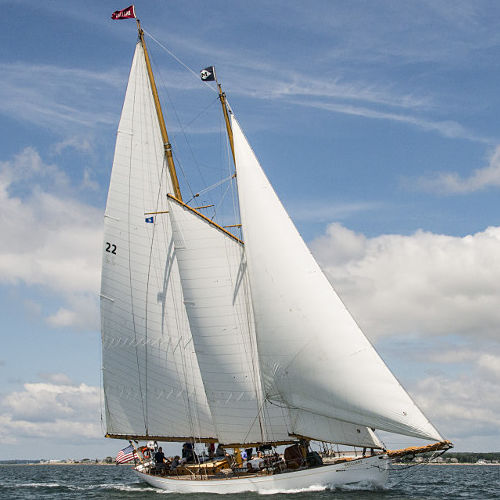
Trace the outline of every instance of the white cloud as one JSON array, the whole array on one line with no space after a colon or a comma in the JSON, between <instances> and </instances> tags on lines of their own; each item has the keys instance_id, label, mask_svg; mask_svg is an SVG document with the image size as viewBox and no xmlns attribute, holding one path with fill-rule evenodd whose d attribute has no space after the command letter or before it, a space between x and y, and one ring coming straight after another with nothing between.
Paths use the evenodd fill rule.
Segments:
<instances>
[{"instance_id":1,"label":"white cloud","mask_svg":"<svg viewBox=\"0 0 500 500\"><path fill-rule=\"evenodd\" d=\"M473 364L482 377L498 381L500 381L500 345L498 354L490 345L485 345L482 349L460 348L428 353L427 355L430 360L441 364L467 364L469 367Z\"/></svg>"},{"instance_id":2,"label":"white cloud","mask_svg":"<svg viewBox=\"0 0 500 500\"><path fill-rule=\"evenodd\" d=\"M477 361L479 368L494 377L496 377L497 382L500 381L500 355L489 354L485 354L480 354Z\"/></svg>"},{"instance_id":3,"label":"white cloud","mask_svg":"<svg viewBox=\"0 0 500 500\"><path fill-rule=\"evenodd\" d=\"M40 373L39 375L41 379L52 384L61 385L72 385L72 382L70 378L67 374L61 373Z\"/></svg>"},{"instance_id":4,"label":"white cloud","mask_svg":"<svg viewBox=\"0 0 500 500\"><path fill-rule=\"evenodd\" d=\"M57 383L41 382L24 384L22 391L13 392L4 396L0 402L2 410L0 417L0 439L7 439L11 442L26 437L46 437L53 438L56 434L58 439L99 438L102 434L99 423L100 407L100 390L96 387L89 386L85 384L73 385L65 382L60 374L52 374Z\"/></svg>"},{"instance_id":5,"label":"white cloud","mask_svg":"<svg viewBox=\"0 0 500 500\"><path fill-rule=\"evenodd\" d=\"M2 207L0 251L0 283L9 284L25 283L30 286L41 286L58 296L62 302L61 309L50 316L48 320L52 326L73 326L83 328L95 328L97 321L97 293L99 286L100 249L102 242L102 213L97 209L74 198L75 191L66 175L55 165L45 164L34 148L27 148L9 162L0 162L0 203ZM34 310L32 302L29 310Z\"/></svg>"},{"instance_id":6,"label":"white cloud","mask_svg":"<svg viewBox=\"0 0 500 500\"><path fill-rule=\"evenodd\" d=\"M486 143L491 143L492 139L479 136L461 125L455 121L447 120L435 120L410 114L396 113L389 111L385 111L358 105L348 104L341 102L329 102L325 100L320 101L295 99L288 101L294 104L320 109L328 111L374 119L378 119L404 123L415 126L427 131L434 131L448 138L459 138Z\"/></svg>"},{"instance_id":7,"label":"white cloud","mask_svg":"<svg viewBox=\"0 0 500 500\"><path fill-rule=\"evenodd\" d=\"M462 334L475 338L498 338L500 331L500 287L500 227L491 227L481 232L461 238L418 231L410 236L394 235L384 235L373 238L367 238L338 224L330 224L325 235L313 241L311 247L334 286L370 338L403 333L430 335Z\"/></svg>"},{"instance_id":8,"label":"white cloud","mask_svg":"<svg viewBox=\"0 0 500 500\"><path fill-rule=\"evenodd\" d=\"M299 201L292 204L290 208L291 215L294 220L298 220L320 222L327 222L332 220L336 220L344 218L360 212L372 210L380 207L381 203L367 202L339 203L334 204L320 203L314 200L303 203Z\"/></svg>"},{"instance_id":9,"label":"white cloud","mask_svg":"<svg viewBox=\"0 0 500 500\"><path fill-rule=\"evenodd\" d=\"M94 71L63 68L51 65L35 65L17 62L13 63L2 62L0 66L2 77L0 81L0 93L3 97L0 103L0 112L15 119L25 120L36 125L67 133L69 128L79 129L83 126L92 127L102 124L116 124L116 115L104 99L96 100L96 96L102 95L111 89L123 89L126 76L115 71Z\"/></svg>"},{"instance_id":10,"label":"white cloud","mask_svg":"<svg viewBox=\"0 0 500 500\"><path fill-rule=\"evenodd\" d=\"M466 436L472 436L489 435L497 440L500 427L500 389L498 379L494 381L468 374L464 374L453 378L442 375L428 377L420 381L413 392L415 399L425 413L431 415L438 428L450 439L456 440Z\"/></svg>"},{"instance_id":11,"label":"white cloud","mask_svg":"<svg viewBox=\"0 0 500 500\"><path fill-rule=\"evenodd\" d=\"M325 109L332 105L332 101L342 102L353 101L386 106L390 108L419 109L425 109L432 106L429 97L419 97L407 94L398 94L396 90L390 86L377 85L372 82L368 83L348 80L337 75L332 79L327 76L320 77L306 76L302 73L297 73L283 68L277 72L276 66L270 65L257 77L251 75L243 81L239 81L234 91L240 94L267 99L283 99L296 104L307 105L314 107L321 107L325 102ZM299 98L321 98L321 101L307 101L293 100ZM246 61L245 66L256 66ZM335 109L342 112L340 108Z\"/></svg>"},{"instance_id":12,"label":"white cloud","mask_svg":"<svg viewBox=\"0 0 500 500\"><path fill-rule=\"evenodd\" d=\"M96 289L88 292L77 292L70 294L65 297L66 305L70 308L64 307L60 307L57 311L46 318L46 322L52 327L59 328L71 327L74 329L80 329L84 330L89 329L95 331L99 330L99 312L97 298L98 288L98 283L96 283Z\"/></svg>"},{"instance_id":13,"label":"white cloud","mask_svg":"<svg viewBox=\"0 0 500 500\"><path fill-rule=\"evenodd\" d=\"M444 340L427 342L427 347L423 348L423 342L412 342L402 336L397 340L406 346L397 354L400 364L414 364L418 378L406 384L412 397L446 440L451 440L459 451L495 451L500 445L500 343L479 338L468 341L464 339ZM386 443L393 447L395 442L401 441L400 437L393 435L383 436ZM395 447L409 446L416 443L397 443Z\"/></svg>"},{"instance_id":14,"label":"white cloud","mask_svg":"<svg viewBox=\"0 0 500 500\"><path fill-rule=\"evenodd\" d=\"M63 151L67 149L73 149L77 151L83 152L88 154L92 152L92 147L89 139L73 136L65 139L53 145L51 149L55 154L59 154Z\"/></svg>"},{"instance_id":15,"label":"white cloud","mask_svg":"<svg viewBox=\"0 0 500 500\"><path fill-rule=\"evenodd\" d=\"M440 173L435 177L419 179L418 185L423 189L440 193L457 194L465 194L482 190L491 187L500 187L500 146L497 146L490 158L488 166L474 170L472 174L468 177L461 177L457 172L446 172Z\"/></svg>"}]
</instances>

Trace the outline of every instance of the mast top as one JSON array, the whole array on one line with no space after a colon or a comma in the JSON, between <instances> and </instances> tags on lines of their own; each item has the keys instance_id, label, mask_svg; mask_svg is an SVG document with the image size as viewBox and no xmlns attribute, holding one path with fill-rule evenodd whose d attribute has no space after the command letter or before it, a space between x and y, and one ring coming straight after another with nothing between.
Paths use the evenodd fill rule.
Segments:
<instances>
[{"instance_id":1,"label":"mast top","mask_svg":"<svg viewBox=\"0 0 500 500\"><path fill-rule=\"evenodd\" d=\"M137 17L136 19L136 23L139 36L141 39L141 41L144 34L144 33L140 24L140 21Z\"/></svg>"},{"instance_id":2,"label":"mast top","mask_svg":"<svg viewBox=\"0 0 500 500\"><path fill-rule=\"evenodd\" d=\"M234 146L234 141L233 134L230 122L228 110L228 105L225 92L224 94L221 84L218 81L216 75L214 75L216 84L217 84L219 95L219 99L221 103L223 114L225 121L226 128L228 136L233 159L233 163L236 169L236 162Z\"/></svg>"}]
</instances>

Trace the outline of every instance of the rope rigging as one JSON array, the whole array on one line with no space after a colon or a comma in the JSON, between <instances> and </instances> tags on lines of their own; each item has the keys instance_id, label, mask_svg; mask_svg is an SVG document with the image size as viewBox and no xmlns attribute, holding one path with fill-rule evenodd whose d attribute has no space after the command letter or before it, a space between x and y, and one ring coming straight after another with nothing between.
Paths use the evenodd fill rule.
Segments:
<instances>
[{"instance_id":1,"label":"rope rigging","mask_svg":"<svg viewBox=\"0 0 500 500\"><path fill-rule=\"evenodd\" d=\"M204 185L208 184L194 151L188 138L187 129L211 108L220 99L219 95L209 103L191 119L184 125L180 118L175 105L171 98L167 85L161 75L161 72L155 64L155 71L161 81L169 103L169 107L172 111L178 124L193 164L197 172L198 177ZM217 182L197 192L195 192L190 182L185 168L176 151L179 145L176 143L174 135L172 142L175 147L172 151L173 156L182 176L183 182L191 195L188 204L194 199L215 189L234 177L234 175ZM239 221L237 216L239 209L236 198L236 187L233 182L231 185L221 193L218 201L208 197L206 205L212 204L215 207L211 218L213 221L223 205L228 203L227 196L231 189L232 210L228 205L227 210L232 212L232 215ZM169 49L158 40L150 33L144 30L143 31L159 47L190 73L199 82L200 78L198 72L194 70ZM230 164L230 154L226 151L225 157L227 161L221 161L226 164L230 172L232 168ZM214 92L218 93L216 89L203 80L204 85ZM226 136L226 150L228 146ZM230 109L228 103L225 105Z\"/></svg>"}]
</instances>

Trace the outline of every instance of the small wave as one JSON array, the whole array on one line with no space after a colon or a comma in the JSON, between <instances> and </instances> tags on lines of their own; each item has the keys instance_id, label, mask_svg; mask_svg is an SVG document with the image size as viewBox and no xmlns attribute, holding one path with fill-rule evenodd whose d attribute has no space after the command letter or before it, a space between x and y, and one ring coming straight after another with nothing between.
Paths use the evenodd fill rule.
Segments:
<instances>
[{"instance_id":1,"label":"small wave","mask_svg":"<svg viewBox=\"0 0 500 500\"><path fill-rule=\"evenodd\" d=\"M327 486L321 485L312 485L306 488L290 489L278 489L280 488L266 490L264 491L258 491L259 495L265 495L286 494L294 494L308 492L314 492L325 491L327 488Z\"/></svg>"},{"instance_id":2,"label":"small wave","mask_svg":"<svg viewBox=\"0 0 500 500\"><path fill-rule=\"evenodd\" d=\"M45 487L46 488L52 488L64 486L58 483L17 483L12 486L12 487L17 488L41 488Z\"/></svg>"},{"instance_id":3,"label":"small wave","mask_svg":"<svg viewBox=\"0 0 500 500\"><path fill-rule=\"evenodd\" d=\"M383 487L368 481L355 482L357 483L338 485L329 489L335 490L342 491L379 491L387 489Z\"/></svg>"},{"instance_id":4,"label":"small wave","mask_svg":"<svg viewBox=\"0 0 500 500\"><path fill-rule=\"evenodd\" d=\"M126 484L112 483L110 484L105 484L99 485L100 488L105 489L110 489L127 492L152 492L164 494L170 492L156 488L148 486L141 486L142 483Z\"/></svg>"}]
</instances>

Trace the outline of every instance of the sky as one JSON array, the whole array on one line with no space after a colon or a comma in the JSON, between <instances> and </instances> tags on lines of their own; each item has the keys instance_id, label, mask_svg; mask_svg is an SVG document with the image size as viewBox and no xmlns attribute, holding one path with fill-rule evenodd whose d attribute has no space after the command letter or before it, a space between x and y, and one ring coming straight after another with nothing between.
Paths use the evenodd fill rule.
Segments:
<instances>
[{"instance_id":1,"label":"sky","mask_svg":"<svg viewBox=\"0 0 500 500\"><path fill-rule=\"evenodd\" d=\"M298 228L341 297L387 364L443 436L454 442L456 451L500 451L500 123L500 31L500 5L494 1L327 1L160 0L134 3L145 30L185 198L224 178L227 167L227 152L216 94L191 73L213 64L231 105L263 167ZM111 21L110 14L129 5L113 1L67 2L63 1L0 0L4 20L0 36L0 305L2 346L0 350L0 458L92 458L113 455L127 443L103 439L99 313L100 265L104 211L117 127L137 34L134 20ZM383 435L390 448L406 444L402 437Z\"/></svg>"}]
</instances>

